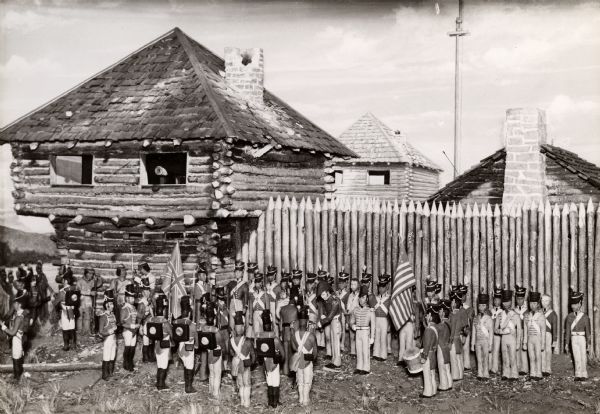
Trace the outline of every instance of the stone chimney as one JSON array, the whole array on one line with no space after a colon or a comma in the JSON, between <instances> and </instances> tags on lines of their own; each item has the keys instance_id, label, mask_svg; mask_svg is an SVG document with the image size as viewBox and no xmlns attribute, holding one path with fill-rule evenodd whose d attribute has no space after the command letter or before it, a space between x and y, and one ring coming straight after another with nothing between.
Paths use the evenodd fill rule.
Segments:
<instances>
[{"instance_id":1,"label":"stone chimney","mask_svg":"<svg viewBox=\"0 0 600 414\"><path fill-rule=\"evenodd\" d=\"M540 151L540 145L546 143L546 117L544 111L536 108L515 108L506 110L505 136L506 162L504 180L503 205L514 203L522 204L534 201L538 204L546 201L545 168L545 158Z\"/></svg>"},{"instance_id":2,"label":"stone chimney","mask_svg":"<svg viewBox=\"0 0 600 414\"><path fill-rule=\"evenodd\" d=\"M259 48L243 49L231 47L225 48L225 78L227 86L242 94L247 100L257 104L263 104L264 78L264 67L263 50Z\"/></svg>"}]
</instances>

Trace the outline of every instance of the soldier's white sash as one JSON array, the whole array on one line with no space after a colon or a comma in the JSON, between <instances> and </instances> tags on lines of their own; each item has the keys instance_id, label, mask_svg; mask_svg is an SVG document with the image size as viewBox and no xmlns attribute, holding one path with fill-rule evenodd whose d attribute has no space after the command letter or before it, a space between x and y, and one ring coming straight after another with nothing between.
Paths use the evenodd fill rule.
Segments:
<instances>
[{"instance_id":1,"label":"soldier's white sash","mask_svg":"<svg viewBox=\"0 0 600 414\"><path fill-rule=\"evenodd\" d=\"M571 332L573 332L577 324L581 319L583 316L583 312L578 312L574 320L571 325Z\"/></svg>"}]
</instances>

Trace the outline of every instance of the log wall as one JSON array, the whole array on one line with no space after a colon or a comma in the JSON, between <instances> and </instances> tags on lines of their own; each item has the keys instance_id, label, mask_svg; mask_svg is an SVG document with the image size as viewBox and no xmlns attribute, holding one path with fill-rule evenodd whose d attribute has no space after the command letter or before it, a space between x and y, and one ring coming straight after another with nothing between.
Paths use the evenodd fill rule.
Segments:
<instances>
[{"instance_id":1,"label":"log wall","mask_svg":"<svg viewBox=\"0 0 600 414\"><path fill-rule=\"evenodd\" d=\"M234 235L237 258L258 263L263 271L270 263L278 266L279 272L297 267L305 271L316 271L320 265L335 275L343 268L355 278L359 276L363 266L377 278L382 273L394 274L401 248L406 250L416 276L418 293L422 294L424 279L429 276L443 285L443 292L447 295L452 284L461 283L469 285L469 299L474 306L480 289L490 292L496 284L513 290L517 284L549 295L562 322L568 313L568 291L570 286L586 294L583 307L592 319L595 354L600 356L600 205L592 203L528 205L507 207L485 204L433 204L414 202L381 201L376 199L343 198L291 199L287 197L270 198L263 216L236 228Z\"/></svg>"}]
</instances>

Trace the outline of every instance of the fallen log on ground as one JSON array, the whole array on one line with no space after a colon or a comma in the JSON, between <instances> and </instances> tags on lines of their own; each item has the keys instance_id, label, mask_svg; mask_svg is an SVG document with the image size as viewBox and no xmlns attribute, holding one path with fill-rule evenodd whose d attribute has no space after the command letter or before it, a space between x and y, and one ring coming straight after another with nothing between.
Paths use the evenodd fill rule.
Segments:
<instances>
[{"instance_id":1,"label":"fallen log on ground","mask_svg":"<svg viewBox=\"0 0 600 414\"><path fill-rule=\"evenodd\" d=\"M24 364L23 367L24 371L29 372L64 372L84 370L97 370L101 369L101 364L96 362L74 362L70 363L38 363ZM0 373L11 373L13 369L12 364L0 365Z\"/></svg>"}]
</instances>

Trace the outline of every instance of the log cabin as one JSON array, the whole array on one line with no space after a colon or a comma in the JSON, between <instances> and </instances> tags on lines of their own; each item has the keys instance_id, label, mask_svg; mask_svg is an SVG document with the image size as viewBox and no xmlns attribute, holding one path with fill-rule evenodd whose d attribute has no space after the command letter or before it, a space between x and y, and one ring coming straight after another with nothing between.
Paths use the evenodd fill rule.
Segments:
<instances>
[{"instance_id":1,"label":"log cabin","mask_svg":"<svg viewBox=\"0 0 600 414\"><path fill-rule=\"evenodd\" d=\"M366 113L344 132L339 137L339 141L355 152L360 157L352 159L339 157L333 159L335 196L377 197L383 200L405 199L424 200L439 189L439 176L441 169L419 151L408 141L407 137L391 129L371 113Z\"/></svg>"},{"instance_id":2,"label":"log cabin","mask_svg":"<svg viewBox=\"0 0 600 414\"><path fill-rule=\"evenodd\" d=\"M14 160L11 166L16 214L48 217L54 228L62 263L69 264L77 275L81 275L85 266L93 266L102 277L113 277L117 264L132 265L140 260L147 260L155 274L162 274L175 244L179 241L187 282L192 277L199 261L209 262L219 284L232 277L235 254L232 236L238 227L251 228L271 196L319 197L333 190L331 170L327 163L333 156L354 157L353 152L264 88L264 62L262 49L226 48L224 60L175 28L58 97L0 130L0 143L10 143Z\"/></svg>"},{"instance_id":3,"label":"log cabin","mask_svg":"<svg viewBox=\"0 0 600 414\"><path fill-rule=\"evenodd\" d=\"M565 149L548 143L545 111L535 108L515 108L506 110L504 147L482 160L476 165L446 185L430 197L430 201L441 202L448 202L504 204L525 204L534 202L539 206L547 201L553 204L576 203L592 201L596 202L600 201L600 167Z\"/></svg>"}]
</instances>

